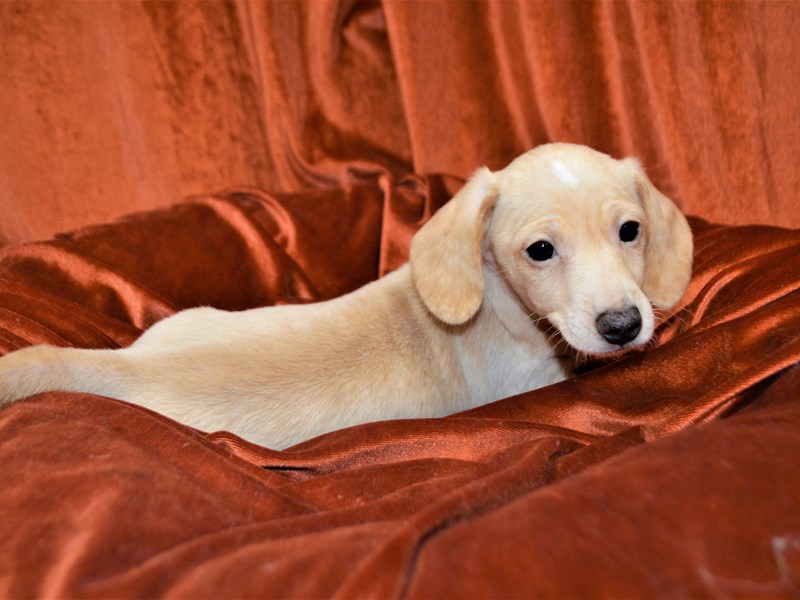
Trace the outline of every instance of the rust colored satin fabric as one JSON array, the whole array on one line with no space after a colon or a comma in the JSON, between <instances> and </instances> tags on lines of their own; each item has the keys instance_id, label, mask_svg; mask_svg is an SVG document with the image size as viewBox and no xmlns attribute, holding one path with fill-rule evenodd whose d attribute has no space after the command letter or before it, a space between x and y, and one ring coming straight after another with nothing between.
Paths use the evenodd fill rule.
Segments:
<instances>
[{"instance_id":1,"label":"rust colored satin fabric","mask_svg":"<svg viewBox=\"0 0 800 600\"><path fill-rule=\"evenodd\" d=\"M0 410L0 557L0 596L7 597L599 597L797 597L800 571L800 435L800 231L773 227L716 225L693 217L696 247L694 277L677 313L662 323L648 349L591 365L576 379L449 417L373 423L338 431L279 452L249 444L226 432L198 432L137 406L85 394L48 393ZM322 299L345 293L398 266L407 256L409 236L457 189L460 181L438 176L382 177L373 183L278 195L242 189L194 198L177 205L0 252L0 342L3 352L37 342L114 348L131 342L143 328L181 308L207 303L229 309Z\"/></svg>"},{"instance_id":2,"label":"rust colored satin fabric","mask_svg":"<svg viewBox=\"0 0 800 600\"><path fill-rule=\"evenodd\" d=\"M431 2L338 0L307 2L228 0L201 2L3 0L0 11L0 244L44 239L56 233L167 204L171 199L236 185L291 192L374 179L382 174L447 173L464 178L483 164L496 169L537 144L552 141L581 142L617 156L638 155L656 183L688 213L723 223L800 227L800 171L795 166L800 150L800 100L796 62L800 51L800 3L790 0L648 2L608 0L566 3L560 0Z\"/></svg>"}]
</instances>

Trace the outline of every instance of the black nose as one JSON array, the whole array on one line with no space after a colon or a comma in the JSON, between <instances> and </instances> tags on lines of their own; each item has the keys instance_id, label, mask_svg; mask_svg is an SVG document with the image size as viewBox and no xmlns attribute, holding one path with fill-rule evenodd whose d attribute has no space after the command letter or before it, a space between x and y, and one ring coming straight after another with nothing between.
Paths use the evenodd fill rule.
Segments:
<instances>
[{"instance_id":1,"label":"black nose","mask_svg":"<svg viewBox=\"0 0 800 600\"><path fill-rule=\"evenodd\" d=\"M605 312L598 316L596 320L596 326L597 330L603 338L611 344L622 346L627 343L636 338L640 331L642 323L640 313L637 307L634 306L622 311L611 311Z\"/></svg>"}]
</instances>

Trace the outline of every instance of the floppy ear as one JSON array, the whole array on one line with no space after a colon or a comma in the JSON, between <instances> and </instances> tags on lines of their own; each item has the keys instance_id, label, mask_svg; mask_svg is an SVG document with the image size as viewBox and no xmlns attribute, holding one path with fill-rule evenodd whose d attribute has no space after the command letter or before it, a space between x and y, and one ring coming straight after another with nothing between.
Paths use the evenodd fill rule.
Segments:
<instances>
[{"instance_id":1,"label":"floppy ear","mask_svg":"<svg viewBox=\"0 0 800 600\"><path fill-rule=\"evenodd\" d=\"M476 314L483 301L484 287L482 267L482 241L488 218L497 196L494 174L484 166L475 172L460 191L431 218L416 234L412 240L410 251L410 262L415 285L423 301L432 314L445 323L452 325L462 325Z\"/></svg>"},{"instance_id":2,"label":"floppy ear","mask_svg":"<svg viewBox=\"0 0 800 600\"><path fill-rule=\"evenodd\" d=\"M647 216L645 264L643 291L656 308L668 309L674 306L681 298L690 280L693 252L692 234L687 221L675 204L667 197L657 190L647 177L637 161L628 159L634 167L634 178L640 200Z\"/></svg>"}]
</instances>

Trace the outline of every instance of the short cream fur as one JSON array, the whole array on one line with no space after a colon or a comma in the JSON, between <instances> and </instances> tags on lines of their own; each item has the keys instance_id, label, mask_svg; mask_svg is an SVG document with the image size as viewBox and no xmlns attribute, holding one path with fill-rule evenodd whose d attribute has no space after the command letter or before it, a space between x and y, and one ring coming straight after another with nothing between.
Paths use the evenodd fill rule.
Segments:
<instances>
[{"instance_id":1,"label":"short cream fur","mask_svg":"<svg viewBox=\"0 0 800 600\"><path fill-rule=\"evenodd\" d=\"M237 312L200 308L183 311L154 325L127 349L95 350L33 346L0 358L0 405L49 389L95 393L142 405L205 431L228 430L257 443L280 449L326 432L360 423L386 419L442 416L563 380L571 375L577 356L603 354L643 345L651 338L655 324L653 308L670 309L679 301L690 279L693 240L687 222L674 204L651 184L635 159L616 160L581 145L547 144L522 155L501 171L478 170L459 192L413 238L409 265L341 298L310 305L270 307ZM527 250L537 243L544 249L546 259ZM625 223L637 236L632 241L620 231ZM563 339L575 352L564 352Z\"/></svg>"}]
</instances>

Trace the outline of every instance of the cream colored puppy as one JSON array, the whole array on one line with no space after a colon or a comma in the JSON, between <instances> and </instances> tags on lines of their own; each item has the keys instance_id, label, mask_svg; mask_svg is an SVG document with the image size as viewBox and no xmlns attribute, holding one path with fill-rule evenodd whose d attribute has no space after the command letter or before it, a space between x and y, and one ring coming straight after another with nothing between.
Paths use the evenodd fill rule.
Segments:
<instances>
[{"instance_id":1,"label":"cream colored puppy","mask_svg":"<svg viewBox=\"0 0 800 600\"><path fill-rule=\"evenodd\" d=\"M681 298L690 278L692 242L689 226L674 204L654 188L634 159L616 160L584 146L551 143L522 155L500 172L479 169L459 193L414 236L408 265L346 296L312 305L269 307L233 313L207 308L185 310L152 326L129 348L117 350L64 349L37 345L0 358L0 405L46 390L89 392L118 398L150 408L201 430L228 430L257 443L280 449L331 430L374 420L442 416L559 381L570 376L575 362L556 351L550 323L577 352L595 356L645 344L654 331L654 308L669 309Z\"/></svg>"}]
</instances>

